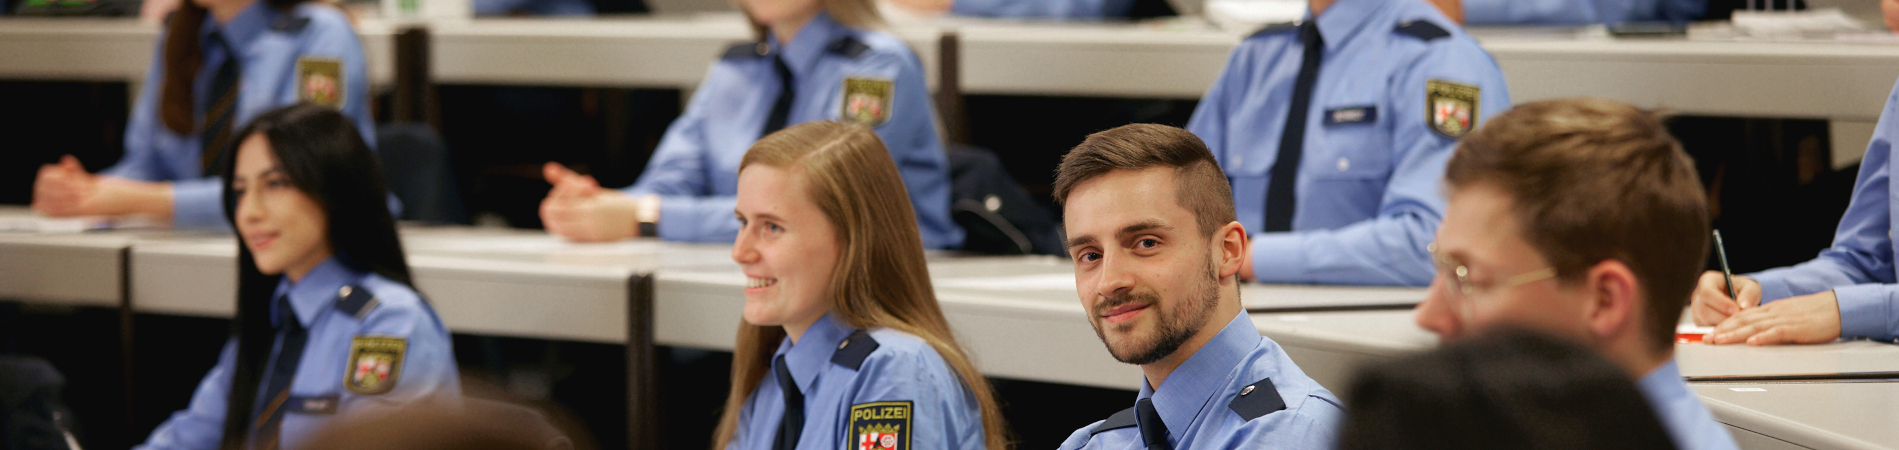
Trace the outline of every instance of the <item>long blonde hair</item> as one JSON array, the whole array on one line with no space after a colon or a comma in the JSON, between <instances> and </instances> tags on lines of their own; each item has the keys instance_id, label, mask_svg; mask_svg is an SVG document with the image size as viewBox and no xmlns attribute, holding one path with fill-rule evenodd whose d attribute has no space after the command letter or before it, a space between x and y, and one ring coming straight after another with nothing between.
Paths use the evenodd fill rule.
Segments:
<instances>
[{"instance_id":1,"label":"long blonde hair","mask_svg":"<svg viewBox=\"0 0 1899 450\"><path fill-rule=\"evenodd\" d=\"M894 162L880 139L869 127L823 120L796 125L762 138L743 157L740 170L758 163L804 175L807 194L838 231L837 242L842 249L828 289L836 316L854 329L885 327L917 336L927 343L955 370L980 406L986 449L1006 450L1011 446L992 389L955 340L933 293L914 213ZM736 435L740 408L770 370L772 355L786 336L783 327L740 324L736 342L731 387L714 439L714 450L723 450Z\"/></svg>"},{"instance_id":2,"label":"long blonde hair","mask_svg":"<svg viewBox=\"0 0 1899 450\"><path fill-rule=\"evenodd\" d=\"M881 27L886 23L872 0L819 0L823 5L824 12L828 13L832 19L840 24L854 29L865 30ZM769 30L767 26L755 20L741 2L744 0L732 0L732 4L745 13L754 33L754 38L762 41L767 37Z\"/></svg>"}]
</instances>

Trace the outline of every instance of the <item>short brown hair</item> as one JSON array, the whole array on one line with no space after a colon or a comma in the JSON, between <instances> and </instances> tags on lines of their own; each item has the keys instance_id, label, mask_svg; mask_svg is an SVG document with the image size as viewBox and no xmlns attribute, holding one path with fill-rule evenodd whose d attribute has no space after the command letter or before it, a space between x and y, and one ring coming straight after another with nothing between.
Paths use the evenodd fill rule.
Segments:
<instances>
[{"instance_id":1,"label":"short brown hair","mask_svg":"<svg viewBox=\"0 0 1899 450\"><path fill-rule=\"evenodd\" d=\"M1157 167L1175 168L1177 202L1195 214L1202 236L1209 236L1221 227L1237 220L1230 185L1214 156L1201 139L1186 130L1169 126L1150 124L1131 124L1092 134L1065 155L1058 168L1054 188L1054 200L1065 207L1066 199L1077 184L1117 170L1140 170Z\"/></svg>"},{"instance_id":2,"label":"short brown hair","mask_svg":"<svg viewBox=\"0 0 1899 450\"><path fill-rule=\"evenodd\" d=\"M1562 281L1577 282L1589 267L1608 259L1627 264L1638 279L1645 298L1645 329L1658 350L1672 347L1676 323L1706 262L1710 221L1706 197L1693 163L1657 115L1620 102L1589 98L1568 98L1521 104L1490 119L1485 125L1462 140L1447 166L1446 182L1453 189L1486 183L1510 195L1526 241L1548 258Z\"/></svg>"}]
</instances>

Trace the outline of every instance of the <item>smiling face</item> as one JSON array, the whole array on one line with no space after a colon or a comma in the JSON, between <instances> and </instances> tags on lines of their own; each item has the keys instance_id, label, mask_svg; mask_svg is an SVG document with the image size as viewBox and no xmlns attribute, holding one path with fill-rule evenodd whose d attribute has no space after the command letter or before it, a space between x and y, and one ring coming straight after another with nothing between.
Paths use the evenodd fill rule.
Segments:
<instances>
[{"instance_id":1,"label":"smiling face","mask_svg":"<svg viewBox=\"0 0 1899 450\"><path fill-rule=\"evenodd\" d=\"M801 173L761 164L744 167L739 176L735 212L741 225L732 255L747 277L746 302L743 315L746 322L757 326L783 326L794 340L812 323L833 309L830 286L839 257L840 247L836 228L807 194L806 181Z\"/></svg>"},{"instance_id":2,"label":"smiling face","mask_svg":"<svg viewBox=\"0 0 1899 450\"><path fill-rule=\"evenodd\" d=\"M285 274L295 281L333 254L329 240L327 214L319 204L293 184L288 174L283 171L265 136L261 133L248 136L239 147L231 181L232 195L236 196L235 223L242 242L252 254L258 270L265 275Z\"/></svg>"},{"instance_id":3,"label":"smiling face","mask_svg":"<svg viewBox=\"0 0 1899 450\"><path fill-rule=\"evenodd\" d=\"M1513 324L1586 343L1593 342L1588 328L1587 291L1567 286L1553 278L1543 278L1512 285L1510 280L1530 280L1537 271L1550 267L1550 263L1532 246L1522 238L1524 231L1517 219L1512 198L1503 191L1488 184L1478 183L1452 191L1434 244L1439 260L1438 275L1432 284L1426 299L1415 308L1417 324L1446 340L1469 335L1500 324ZM1453 287L1455 267L1460 265L1468 268L1469 292Z\"/></svg>"},{"instance_id":4,"label":"smiling face","mask_svg":"<svg viewBox=\"0 0 1899 450\"><path fill-rule=\"evenodd\" d=\"M1175 169L1163 167L1138 170L1116 170L1078 184L1066 199L1064 224L1070 238L1069 253L1075 264L1077 288L1082 305L1098 335L1116 359L1128 364L1149 364L1169 357L1200 332L1218 332L1211 320L1219 300L1218 248L1197 227L1195 215L1176 201Z\"/></svg>"}]
</instances>

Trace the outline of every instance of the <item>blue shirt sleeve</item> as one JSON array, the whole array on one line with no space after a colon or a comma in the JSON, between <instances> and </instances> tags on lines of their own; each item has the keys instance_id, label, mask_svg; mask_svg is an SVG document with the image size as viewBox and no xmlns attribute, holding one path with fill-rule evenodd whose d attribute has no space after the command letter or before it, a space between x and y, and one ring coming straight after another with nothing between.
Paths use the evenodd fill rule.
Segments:
<instances>
[{"instance_id":1,"label":"blue shirt sleeve","mask_svg":"<svg viewBox=\"0 0 1899 450\"><path fill-rule=\"evenodd\" d=\"M702 127L709 104L714 96L709 92L734 82L730 79L737 76L728 66L715 63L705 83L698 88L684 112L668 128L637 182L623 190L631 195L655 194L661 197L661 215L657 225L661 239L676 241L703 242L730 241L736 237L738 225L733 213L735 196L714 196L709 173L709 146Z\"/></svg>"},{"instance_id":2,"label":"blue shirt sleeve","mask_svg":"<svg viewBox=\"0 0 1899 450\"><path fill-rule=\"evenodd\" d=\"M881 53L867 61L858 70L865 72L895 74L895 97L892 101L892 117L888 122L877 126L875 130L891 155L898 169L917 219L922 242L925 248L960 248L964 239L964 231L950 218L951 186L947 157L937 133L935 112L924 81L921 65L913 54L905 53ZM842 107L834 109L841 117Z\"/></svg>"},{"instance_id":3,"label":"blue shirt sleeve","mask_svg":"<svg viewBox=\"0 0 1899 450\"><path fill-rule=\"evenodd\" d=\"M983 449L985 444L980 412L973 397L955 373L942 358L919 340L905 336L909 342L893 342L889 339L879 339L889 346L905 348L886 355L872 355L860 369L865 381L851 397L849 403L841 413L846 416L838 423L848 429L850 406L872 402L899 401L913 401L909 448L924 449ZM852 430L844 429L837 435L850 439L856 437ZM847 448L856 448L853 442L845 442Z\"/></svg>"},{"instance_id":4,"label":"blue shirt sleeve","mask_svg":"<svg viewBox=\"0 0 1899 450\"><path fill-rule=\"evenodd\" d=\"M1899 286L1894 285L1896 272L1892 237L1890 176L1892 144L1899 125L1899 85L1896 85L1881 116L1864 157L1851 201L1837 228L1833 244L1813 260L1793 266L1773 269L1750 275L1762 284L1763 302L1833 290L1838 297L1843 337L1868 337L1886 340L1899 335L1899 322L1895 322L1893 311L1899 310Z\"/></svg>"},{"instance_id":5,"label":"blue shirt sleeve","mask_svg":"<svg viewBox=\"0 0 1899 450\"><path fill-rule=\"evenodd\" d=\"M350 414L358 414L365 410L392 409L422 401L441 402L459 402L460 395L459 374L448 333L434 312L411 291L392 282L378 280L377 297L384 303L368 316L357 334L404 337L407 345L396 387L385 393L373 395L345 395L340 408Z\"/></svg>"},{"instance_id":6,"label":"blue shirt sleeve","mask_svg":"<svg viewBox=\"0 0 1899 450\"><path fill-rule=\"evenodd\" d=\"M1252 243L1256 280L1268 283L1399 285L1424 286L1436 273L1426 247L1433 239L1445 205L1440 190L1446 162L1456 146L1456 140L1437 133L1419 112L1425 111L1427 80L1443 80L1480 87L1479 122L1511 106L1504 79L1493 59L1471 41L1461 36L1429 44L1437 46L1397 76L1388 93L1395 121L1392 139L1394 165L1376 217L1335 229L1256 234Z\"/></svg>"},{"instance_id":7,"label":"blue shirt sleeve","mask_svg":"<svg viewBox=\"0 0 1899 450\"><path fill-rule=\"evenodd\" d=\"M164 126L160 121L158 112L159 92L163 90L164 64L163 50L166 42L166 33L159 33L151 65L132 109L123 141L124 149L121 159L114 165L101 171L100 174L144 181L160 181L171 178L158 163L154 140L159 129Z\"/></svg>"},{"instance_id":8,"label":"blue shirt sleeve","mask_svg":"<svg viewBox=\"0 0 1899 450\"><path fill-rule=\"evenodd\" d=\"M216 364L204 377L194 392L186 409L176 412L152 431L146 442L134 448L139 450L188 449L216 449L223 439L223 428L236 348L236 339L231 339L224 345Z\"/></svg>"},{"instance_id":9,"label":"blue shirt sleeve","mask_svg":"<svg viewBox=\"0 0 1899 450\"><path fill-rule=\"evenodd\" d=\"M298 49L300 55L321 58L333 58L342 61L345 87L345 97L340 112L351 119L352 123L372 151L376 149L375 128L370 109L370 85L367 73L367 63L359 37L346 18L333 6L309 3L298 4L299 12L312 19L302 40L302 48ZM299 87L293 82L284 84L290 87L276 103L283 106L295 104L299 99Z\"/></svg>"},{"instance_id":10,"label":"blue shirt sleeve","mask_svg":"<svg viewBox=\"0 0 1899 450\"><path fill-rule=\"evenodd\" d=\"M963 16L1028 19L1101 19L1127 16L1133 4L1133 0L954 0L951 9L952 14Z\"/></svg>"}]
</instances>

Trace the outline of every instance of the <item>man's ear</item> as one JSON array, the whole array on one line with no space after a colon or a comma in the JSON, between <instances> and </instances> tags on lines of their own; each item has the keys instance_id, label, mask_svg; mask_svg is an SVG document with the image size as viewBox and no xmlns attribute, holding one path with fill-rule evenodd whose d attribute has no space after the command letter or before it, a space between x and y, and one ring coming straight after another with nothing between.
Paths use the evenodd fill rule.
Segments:
<instances>
[{"instance_id":1,"label":"man's ear","mask_svg":"<svg viewBox=\"0 0 1899 450\"><path fill-rule=\"evenodd\" d=\"M1230 277L1235 277L1240 271L1246 259L1250 257L1248 241L1248 236L1242 224L1236 220L1217 229L1213 236L1212 247L1218 250L1216 256L1218 278L1224 283Z\"/></svg>"},{"instance_id":2,"label":"man's ear","mask_svg":"<svg viewBox=\"0 0 1899 450\"><path fill-rule=\"evenodd\" d=\"M1639 281L1627 265L1618 260L1606 260L1591 267L1586 274L1585 285L1590 297L1584 311L1590 333L1599 341L1613 340L1639 326L1639 316L1643 310L1640 303L1641 291Z\"/></svg>"}]
</instances>

